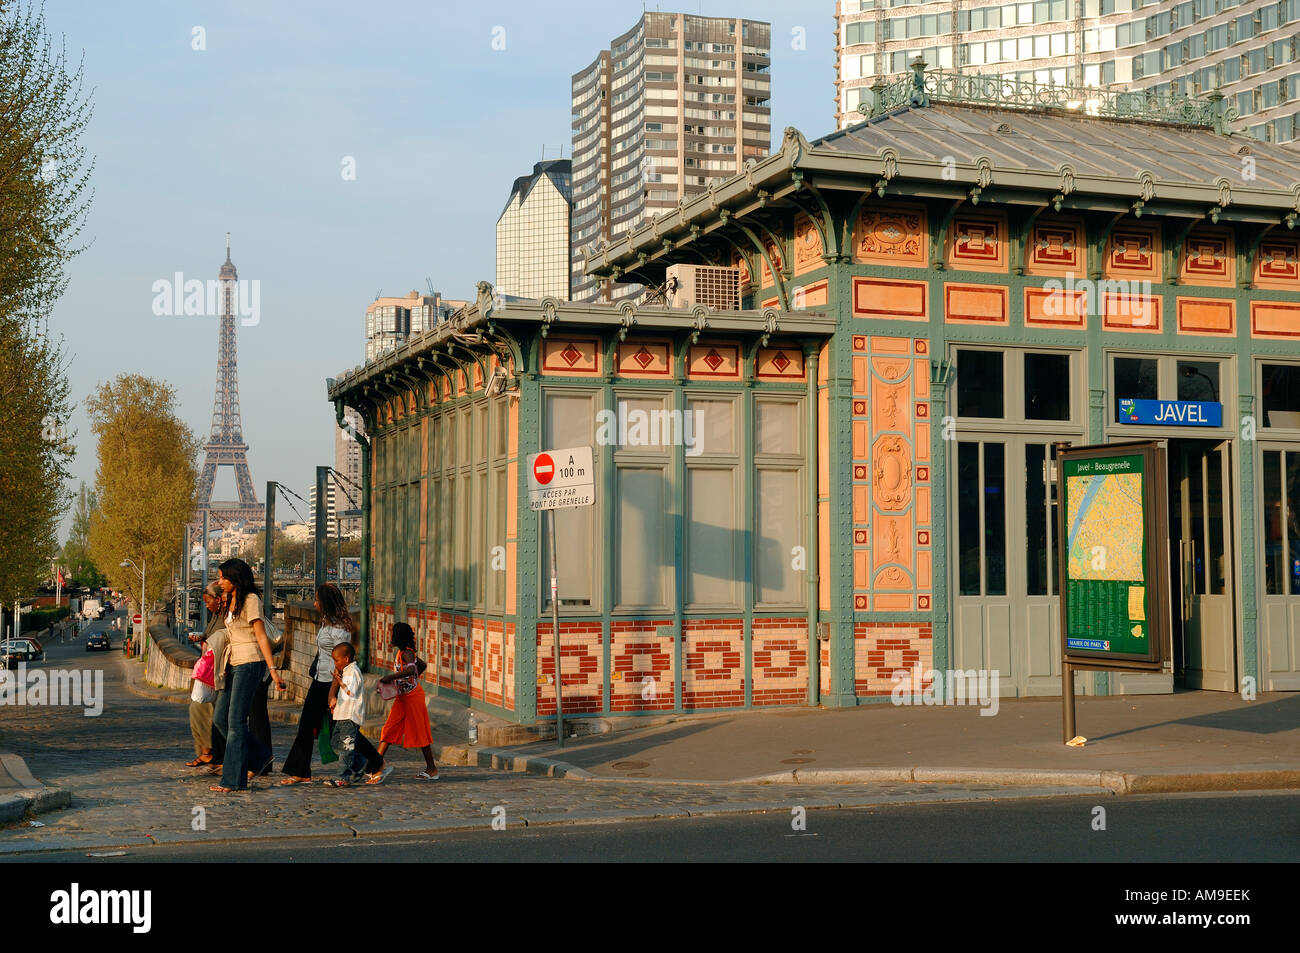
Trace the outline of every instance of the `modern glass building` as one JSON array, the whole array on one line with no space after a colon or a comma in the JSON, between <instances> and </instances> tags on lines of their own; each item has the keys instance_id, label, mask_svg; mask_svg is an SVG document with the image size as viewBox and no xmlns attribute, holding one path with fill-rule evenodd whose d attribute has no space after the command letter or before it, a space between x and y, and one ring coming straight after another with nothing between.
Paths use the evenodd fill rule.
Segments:
<instances>
[{"instance_id":1,"label":"modern glass building","mask_svg":"<svg viewBox=\"0 0 1300 953\"><path fill-rule=\"evenodd\" d=\"M583 255L590 247L601 247L657 213L673 208L681 199L704 192L709 183L739 173L746 159L766 157L770 148L770 25L764 22L647 11L633 28L619 37L592 64L572 77L572 156L573 190L571 298L590 301L603 291L583 271ZM616 297L635 295L640 288L630 284L612 290Z\"/></svg>"},{"instance_id":2,"label":"modern glass building","mask_svg":"<svg viewBox=\"0 0 1300 953\"><path fill-rule=\"evenodd\" d=\"M978 74L997 74L1040 83L1087 86L1113 85L1126 90L1149 90L1156 94L1224 92L1240 116L1232 125L1268 142L1290 142L1300 133L1300 0L1155 0L1036 0L1014 3L973 0L913 2L906 0L840 0L836 7L837 49L836 92L838 127L861 121L860 105L870 105L870 87L878 79L903 73L918 54L932 67Z\"/></svg>"},{"instance_id":3,"label":"modern glass building","mask_svg":"<svg viewBox=\"0 0 1300 953\"><path fill-rule=\"evenodd\" d=\"M496 224L496 289L497 293L526 298L541 298L549 295L564 299L569 297L570 260L569 243L571 200L571 161L566 159L543 161L535 164L531 174L515 180L510 196Z\"/></svg>"}]
</instances>

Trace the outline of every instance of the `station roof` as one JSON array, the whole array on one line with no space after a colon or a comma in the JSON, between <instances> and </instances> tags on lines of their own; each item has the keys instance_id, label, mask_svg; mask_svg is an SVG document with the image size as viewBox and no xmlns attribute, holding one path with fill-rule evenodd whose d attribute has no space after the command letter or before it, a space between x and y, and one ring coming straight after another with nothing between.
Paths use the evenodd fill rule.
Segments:
<instances>
[{"instance_id":1,"label":"station roof","mask_svg":"<svg viewBox=\"0 0 1300 953\"><path fill-rule=\"evenodd\" d=\"M917 70L891 87L875 86L876 110L860 123L812 141L788 126L778 151L661 214L586 257L586 273L617 280L646 280L688 249L727 256L726 240L748 221L801 211L817 217L831 192L959 201L973 199L975 204L1001 204L1170 216L1190 220L1206 218L1300 227L1300 149L1228 131L1236 111L1222 96L1158 98L1149 94L1032 86L998 78Z\"/></svg>"},{"instance_id":2,"label":"station roof","mask_svg":"<svg viewBox=\"0 0 1300 953\"><path fill-rule=\"evenodd\" d=\"M845 156L877 157L883 149L895 149L899 156L942 163L946 157L988 157L996 174L1041 171L1054 174L1064 165L1072 168L1076 178L1135 179L1148 172L1159 187L1204 185L1225 177L1232 184L1290 192L1300 181L1300 148L1258 141L1238 135L1224 136L1204 127L1104 117L1069 112L1008 109L961 103L935 102L924 108L912 106L867 120L810 143L814 151ZM1244 158L1254 156L1253 183L1243 178Z\"/></svg>"},{"instance_id":3,"label":"station roof","mask_svg":"<svg viewBox=\"0 0 1300 953\"><path fill-rule=\"evenodd\" d=\"M587 333L612 327L661 332L696 332L734 336L830 337L835 331L837 319L818 309L783 311L770 307L757 310L712 310L700 304L687 308L670 308L652 304L561 301L555 298L526 299L495 296L491 284L480 281L476 301L433 328L413 337L367 364L348 370L340 378L327 380L328 399L353 405L374 403L377 398L365 396L383 388L402 387L394 381L411 380L437 373L434 365L464 363L470 355L486 356L491 353L523 355L517 348L521 332L542 329L550 333ZM518 360L515 367L520 373L533 369L520 367Z\"/></svg>"}]
</instances>

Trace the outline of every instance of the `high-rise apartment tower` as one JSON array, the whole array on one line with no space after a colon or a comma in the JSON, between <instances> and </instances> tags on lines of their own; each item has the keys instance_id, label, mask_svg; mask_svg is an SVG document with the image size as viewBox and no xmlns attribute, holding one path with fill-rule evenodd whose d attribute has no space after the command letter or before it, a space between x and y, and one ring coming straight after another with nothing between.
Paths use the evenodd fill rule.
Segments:
<instances>
[{"instance_id":1,"label":"high-rise apartment tower","mask_svg":"<svg viewBox=\"0 0 1300 953\"><path fill-rule=\"evenodd\" d=\"M572 157L573 195L570 292L574 300L619 298L639 293L639 285L623 283L602 291L597 281L583 275L585 249L612 241L656 213L675 207L682 199L704 192L712 181L739 174L747 159L768 156L771 142L770 24L761 21L647 11L632 29L617 38L589 66L572 77Z\"/></svg>"}]
</instances>

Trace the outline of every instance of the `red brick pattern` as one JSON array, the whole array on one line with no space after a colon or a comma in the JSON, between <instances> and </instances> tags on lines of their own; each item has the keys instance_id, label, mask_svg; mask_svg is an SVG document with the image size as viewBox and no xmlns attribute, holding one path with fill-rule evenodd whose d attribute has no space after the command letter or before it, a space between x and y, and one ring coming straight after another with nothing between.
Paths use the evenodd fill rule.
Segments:
<instances>
[{"instance_id":1,"label":"red brick pattern","mask_svg":"<svg viewBox=\"0 0 1300 953\"><path fill-rule=\"evenodd\" d=\"M693 619L684 621L683 684L683 705L686 710L708 708L741 707L745 704L744 653L744 627L741 619Z\"/></svg>"},{"instance_id":2,"label":"red brick pattern","mask_svg":"<svg viewBox=\"0 0 1300 953\"><path fill-rule=\"evenodd\" d=\"M918 667L924 672L933 666L932 625L927 622L876 622L872 623L858 623L854 625L855 667L855 695L860 696L889 696L894 685L893 674L896 670Z\"/></svg>"},{"instance_id":3,"label":"red brick pattern","mask_svg":"<svg viewBox=\"0 0 1300 953\"><path fill-rule=\"evenodd\" d=\"M808 635L806 618L754 618L752 625L752 673L753 679L752 702L753 706L802 704L806 701L808 676Z\"/></svg>"},{"instance_id":4,"label":"red brick pattern","mask_svg":"<svg viewBox=\"0 0 1300 953\"><path fill-rule=\"evenodd\" d=\"M576 622L561 622L561 663L565 714L600 713L603 709L603 676L602 665L603 643L603 626L601 622ZM548 621L537 626L537 655L538 661L537 716L554 716L556 709L555 702L552 624Z\"/></svg>"},{"instance_id":5,"label":"red brick pattern","mask_svg":"<svg viewBox=\"0 0 1300 953\"><path fill-rule=\"evenodd\" d=\"M610 688L611 710L617 712L659 710L673 710L675 706L675 627L672 619L615 621L611 623L611 679ZM667 627L669 634L663 637L655 633L662 627Z\"/></svg>"}]
</instances>

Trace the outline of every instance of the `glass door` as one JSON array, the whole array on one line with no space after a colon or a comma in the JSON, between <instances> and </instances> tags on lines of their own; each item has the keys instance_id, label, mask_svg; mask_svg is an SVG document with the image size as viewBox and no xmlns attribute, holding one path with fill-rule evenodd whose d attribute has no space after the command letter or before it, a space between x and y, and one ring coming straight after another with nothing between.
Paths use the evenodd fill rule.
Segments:
<instances>
[{"instance_id":1,"label":"glass door","mask_svg":"<svg viewBox=\"0 0 1300 953\"><path fill-rule=\"evenodd\" d=\"M1186 687L1225 691L1236 691L1235 612L1233 531L1231 523L1230 442L1188 441L1180 445L1181 543L1180 547L1183 600L1183 641Z\"/></svg>"},{"instance_id":2,"label":"glass door","mask_svg":"<svg viewBox=\"0 0 1300 953\"><path fill-rule=\"evenodd\" d=\"M1259 525L1262 545L1263 593L1260 617L1260 630L1262 691L1300 691L1300 446L1283 444L1263 447L1261 461L1261 491L1262 518Z\"/></svg>"}]
</instances>

